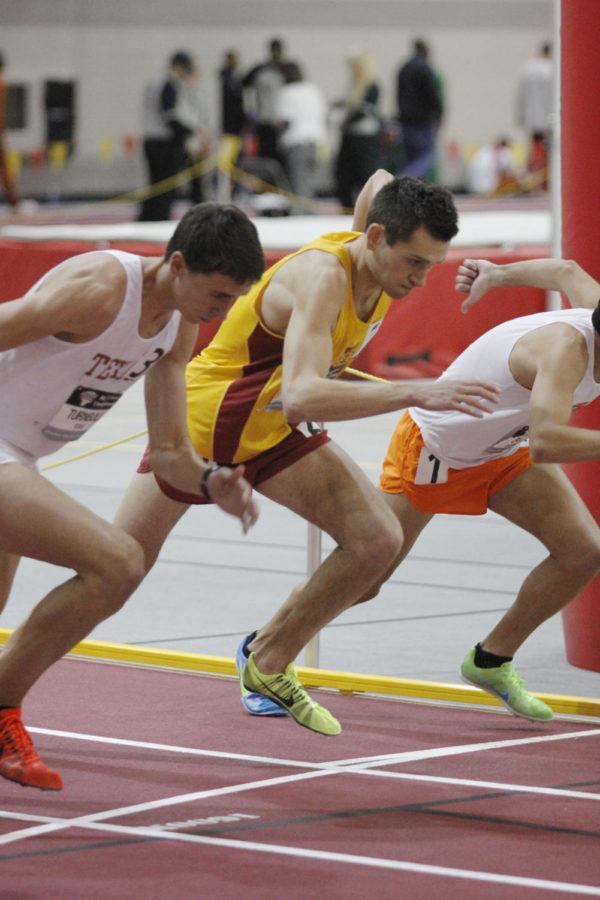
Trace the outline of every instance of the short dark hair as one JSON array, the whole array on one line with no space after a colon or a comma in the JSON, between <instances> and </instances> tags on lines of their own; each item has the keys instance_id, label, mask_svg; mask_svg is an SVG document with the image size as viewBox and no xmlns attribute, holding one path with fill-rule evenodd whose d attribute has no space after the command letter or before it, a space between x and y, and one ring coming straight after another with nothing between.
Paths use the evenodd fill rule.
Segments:
<instances>
[{"instance_id":1,"label":"short dark hair","mask_svg":"<svg viewBox=\"0 0 600 900\"><path fill-rule=\"evenodd\" d=\"M181 252L190 272L209 274L217 272L229 277L238 283L258 280L264 272L264 257L256 228L244 212L234 205L208 202L194 205L180 221L166 247L165 260L169 259L176 250Z\"/></svg>"},{"instance_id":2,"label":"short dark hair","mask_svg":"<svg viewBox=\"0 0 600 900\"><path fill-rule=\"evenodd\" d=\"M410 176L400 176L385 184L377 193L373 199L368 212L366 227L375 222L384 227L387 244L392 245L399 241L407 241L418 227L424 227L434 239L449 242L458 232L458 215L451 192L443 188Z\"/></svg>"},{"instance_id":3,"label":"short dark hair","mask_svg":"<svg viewBox=\"0 0 600 900\"><path fill-rule=\"evenodd\" d=\"M186 51L178 51L172 55L169 61L169 66L179 68L187 74L190 75L195 72L195 65L191 54Z\"/></svg>"},{"instance_id":4,"label":"short dark hair","mask_svg":"<svg viewBox=\"0 0 600 900\"><path fill-rule=\"evenodd\" d=\"M594 328L596 332L600 335L600 300L592 315L592 323Z\"/></svg>"}]
</instances>

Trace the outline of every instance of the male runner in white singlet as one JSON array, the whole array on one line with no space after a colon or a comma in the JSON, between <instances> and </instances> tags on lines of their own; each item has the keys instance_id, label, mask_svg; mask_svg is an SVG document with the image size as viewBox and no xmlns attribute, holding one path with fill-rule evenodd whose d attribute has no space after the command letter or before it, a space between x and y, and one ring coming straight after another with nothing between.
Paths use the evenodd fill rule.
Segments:
<instances>
[{"instance_id":1,"label":"male runner in white singlet","mask_svg":"<svg viewBox=\"0 0 600 900\"><path fill-rule=\"evenodd\" d=\"M201 204L191 209L177 226L163 257L145 258L114 250L86 253L63 262L45 275L24 297L0 305L0 610L5 604L19 558L24 556L73 569L76 574L42 599L8 641L0 659L0 775L24 785L53 790L62 788L61 776L47 767L36 752L22 723L20 709L24 696L43 672L125 602L144 575L144 553L137 541L61 492L39 473L36 461L81 436L116 403L124 391L145 374L146 404L153 471L183 491L199 491L242 521L244 532L253 524L258 513L242 470L209 465L193 450L186 427L184 370L193 348L199 322L223 317L232 303L262 275L264 261L256 229L243 212L232 206Z\"/></svg>"},{"instance_id":2,"label":"male runner in white singlet","mask_svg":"<svg viewBox=\"0 0 600 900\"><path fill-rule=\"evenodd\" d=\"M399 563L407 554L434 513L482 514L489 508L533 534L548 548L549 556L527 576L513 604L488 636L467 653L461 668L463 678L497 696L517 715L540 720L552 719L553 712L545 703L528 693L512 665L512 657L531 633L575 597L600 569L600 528L558 464L600 459L600 431L569 425L572 408L593 402L600 394L600 285L574 262L544 259L497 266L484 260L465 260L456 277L457 290L470 295L463 305L465 311L492 288L525 285L563 292L575 308L525 316L502 323L473 342L439 379L480 378L499 387L498 403L488 417L475 419L455 411L438 411L409 408L396 428L382 469L381 487L406 537Z\"/></svg>"}]
</instances>

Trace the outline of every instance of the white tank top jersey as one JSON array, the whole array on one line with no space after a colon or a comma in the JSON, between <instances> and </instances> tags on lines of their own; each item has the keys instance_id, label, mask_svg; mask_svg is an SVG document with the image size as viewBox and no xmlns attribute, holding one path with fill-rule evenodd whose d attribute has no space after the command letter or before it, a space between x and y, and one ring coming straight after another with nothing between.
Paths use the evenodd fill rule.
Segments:
<instances>
[{"instance_id":1,"label":"white tank top jersey","mask_svg":"<svg viewBox=\"0 0 600 900\"><path fill-rule=\"evenodd\" d=\"M492 413L480 418L474 418L463 413L452 411L430 411L419 408L410 408L409 413L419 427L427 449L447 466L456 469L468 468L511 454L527 441L530 392L515 381L509 367L509 358L512 348L522 336L538 328L555 323L566 323L581 332L585 338L588 352L588 367L574 394L574 406L590 403L600 395L600 383L594 380L594 330L591 319L592 311L588 309L568 309L535 314L507 321L485 333L457 357L439 379L475 379L495 385L500 389L499 400Z\"/></svg>"},{"instance_id":2,"label":"white tank top jersey","mask_svg":"<svg viewBox=\"0 0 600 900\"><path fill-rule=\"evenodd\" d=\"M141 257L123 251L107 250L125 269L127 280L124 302L114 321L100 336L84 343L72 343L50 336L0 353L0 437L37 458L54 453L67 442L77 440L117 402L123 393L172 347L179 327L181 315L175 310L166 326L154 337L144 338L139 335L143 281ZM45 275L29 290L29 295L44 281Z\"/></svg>"}]
</instances>

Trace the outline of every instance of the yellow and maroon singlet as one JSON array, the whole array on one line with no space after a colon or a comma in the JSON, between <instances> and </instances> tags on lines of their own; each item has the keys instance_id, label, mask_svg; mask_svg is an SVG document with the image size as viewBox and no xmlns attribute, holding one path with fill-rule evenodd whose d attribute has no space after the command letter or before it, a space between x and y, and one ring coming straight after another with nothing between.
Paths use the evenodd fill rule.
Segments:
<instances>
[{"instance_id":1,"label":"yellow and maroon singlet","mask_svg":"<svg viewBox=\"0 0 600 900\"><path fill-rule=\"evenodd\" d=\"M324 235L276 263L247 294L237 300L210 344L187 365L187 389L188 427L195 448L203 456L223 464L237 464L257 456L282 441L292 431L282 411L281 394L282 360L284 337L269 331L260 319L261 298L276 271L290 258L310 250L319 250L337 255L347 274L347 290L345 300L332 334L332 360L327 377L336 378L378 330L392 299L383 292L366 323L357 316L353 300L350 253L347 244L360 236L356 231Z\"/></svg>"}]
</instances>

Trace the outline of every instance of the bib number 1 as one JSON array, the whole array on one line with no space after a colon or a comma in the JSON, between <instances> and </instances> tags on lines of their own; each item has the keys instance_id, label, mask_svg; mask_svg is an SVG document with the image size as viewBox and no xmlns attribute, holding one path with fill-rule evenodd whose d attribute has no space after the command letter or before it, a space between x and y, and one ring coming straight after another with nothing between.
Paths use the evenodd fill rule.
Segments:
<instances>
[{"instance_id":1,"label":"bib number 1","mask_svg":"<svg viewBox=\"0 0 600 900\"><path fill-rule=\"evenodd\" d=\"M419 485L432 484L445 484L448 479L448 466L440 460L425 447L423 447L420 453L419 460L415 477L415 484Z\"/></svg>"}]
</instances>

